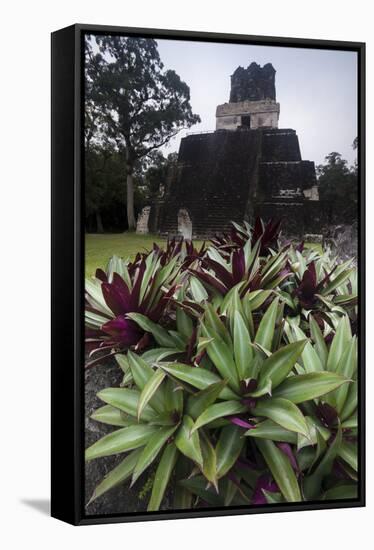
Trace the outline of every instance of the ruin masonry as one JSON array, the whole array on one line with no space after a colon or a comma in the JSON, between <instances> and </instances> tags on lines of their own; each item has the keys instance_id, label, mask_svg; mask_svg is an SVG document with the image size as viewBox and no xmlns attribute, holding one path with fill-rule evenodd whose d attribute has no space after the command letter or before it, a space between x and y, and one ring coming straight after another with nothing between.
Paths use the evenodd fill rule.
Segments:
<instances>
[{"instance_id":1,"label":"ruin masonry","mask_svg":"<svg viewBox=\"0 0 374 550\"><path fill-rule=\"evenodd\" d=\"M169 175L163 198L155 201L147 215L148 231L165 235L189 238L208 238L227 229L231 222L253 221L258 215L266 220L271 218L287 220L287 231L290 236L321 233L321 229L326 222L325 210L319 200L314 161L302 160L297 132L293 129L278 129L280 105L276 100L275 79L275 68L269 63L261 67L256 63L252 63L245 69L239 66L231 77L231 88L229 102L219 105L216 110L216 130L212 132L188 135L181 140L177 163ZM144 215L141 223L144 232Z\"/></svg>"}]
</instances>

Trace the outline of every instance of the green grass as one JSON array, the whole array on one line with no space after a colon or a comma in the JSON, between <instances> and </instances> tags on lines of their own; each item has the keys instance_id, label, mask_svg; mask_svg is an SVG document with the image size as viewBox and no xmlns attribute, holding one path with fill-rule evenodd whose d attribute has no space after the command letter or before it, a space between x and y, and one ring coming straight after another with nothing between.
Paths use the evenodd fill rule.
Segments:
<instances>
[{"instance_id":1,"label":"green grass","mask_svg":"<svg viewBox=\"0 0 374 550\"><path fill-rule=\"evenodd\" d=\"M86 234L85 243L85 272L87 277L93 275L98 267L105 268L111 256L116 255L125 258L129 257L133 259L138 251L150 250L154 241L159 244L165 243L166 240L153 235L140 235L133 233L122 233L120 234Z\"/></svg>"},{"instance_id":2,"label":"green grass","mask_svg":"<svg viewBox=\"0 0 374 550\"><path fill-rule=\"evenodd\" d=\"M121 233L119 234L86 234L85 240L86 252L85 273L87 277L93 275L98 267L105 268L111 256L116 255L125 258L133 259L138 251L148 250L152 247L153 241L161 245L165 243L165 240L155 235L139 235L135 233ZM322 253L322 248L320 244L316 243L306 243L306 247L311 248L315 248ZM194 241L198 247L202 241Z\"/></svg>"},{"instance_id":3,"label":"green grass","mask_svg":"<svg viewBox=\"0 0 374 550\"><path fill-rule=\"evenodd\" d=\"M323 249L322 244L318 243L311 242L307 242L304 246L308 249L313 249L322 255L323 253Z\"/></svg>"}]
</instances>

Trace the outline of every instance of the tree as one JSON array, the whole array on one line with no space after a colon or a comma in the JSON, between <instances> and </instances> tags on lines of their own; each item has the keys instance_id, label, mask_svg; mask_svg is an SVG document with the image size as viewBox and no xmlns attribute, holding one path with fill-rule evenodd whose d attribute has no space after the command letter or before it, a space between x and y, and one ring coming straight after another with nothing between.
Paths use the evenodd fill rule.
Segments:
<instances>
[{"instance_id":1,"label":"tree","mask_svg":"<svg viewBox=\"0 0 374 550\"><path fill-rule=\"evenodd\" d=\"M101 210L104 200L104 195L106 190L101 177L104 171L108 157L107 155L102 155L100 150L96 150L93 148L86 149L85 162L85 207L86 219L93 215L95 218L97 230L98 233L103 233L104 229L101 214Z\"/></svg>"},{"instance_id":2,"label":"tree","mask_svg":"<svg viewBox=\"0 0 374 550\"><path fill-rule=\"evenodd\" d=\"M200 121L200 117L192 112L189 88L173 70L165 70L159 55L156 41L148 38L112 36L95 36L96 46L94 51L91 36L86 43L86 94L87 104L95 115L95 133L99 141L104 137L115 144L116 149L124 157L126 166L127 208L128 226L130 230L135 228L134 198L134 172L137 162L168 142L183 128L188 128Z\"/></svg>"},{"instance_id":3,"label":"tree","mask_svg":"<svg viewBox=\"0 0 374 550\"><path fill-rule=\"evenodd\" d=\"M357 156L356 156L353 167L352 166L352 171L356 176L357 178L358 174L358 161ZM353 142L352 145L352 147L354 151L358 151L359 145L358 141L358 137L356 137Z\"/></svg>"},{"instance_id":4,"label":"tree","mask_svg":"<svg viewBox=\"0 0 374 550\"><path fill-rule=\"evenodd\" d=\"M166 186L170 170L177 164L178 154L174 152L165 157L160 151L155 151L150 158L144 176L144 180L147 190L149 198L154 198L162 196Z\"/></svg>"},{"instance_id":5,"label":"tree","mask_svg":"<svg viewBox=\"0 0 374 550\"><path fill-rule=\"evenodd\" d=\"M126 171L125 160L119 152L112 149L105 149L98 147L90 147L85 156L85 209L87 230L102 232L106 230L113 231L125 231L127 227L127 219L123 215L126 205L126 197L124 190L123 182ZM146 186L143 166L138 165L134 171L135 192L134 201L136 211L140 211L146 200Z\"/></svg>"},{"instance_id":6,"label":"tree","mask_svg":"<svg viewBox=\"0 0 374 550\"><path fill-rule=\"evenodd\" d=\"M116 203L124 203L122 192L122 182L124 167L124 163L122 157L116 152L110 149L91 147L86 151L85 160L85 204L86 218L94 216L96 223L96 229L98 233L104 233L104 226L102 213L111 208Z\"/></svg>"},{"instance_id":7,"label":"tree","mask_svg":"<svg viewBox=\"0 0 374 550\"><path fill-rule=\"evenodd\" d=\"M347 161L343 159L341 153L333 152L325 157L325 164L317 166L317 172L319 188L319 195L322 200L342 200L346 201L357 202L357 176L355 167L349 167Z\"/></svg>"}]
</instances>

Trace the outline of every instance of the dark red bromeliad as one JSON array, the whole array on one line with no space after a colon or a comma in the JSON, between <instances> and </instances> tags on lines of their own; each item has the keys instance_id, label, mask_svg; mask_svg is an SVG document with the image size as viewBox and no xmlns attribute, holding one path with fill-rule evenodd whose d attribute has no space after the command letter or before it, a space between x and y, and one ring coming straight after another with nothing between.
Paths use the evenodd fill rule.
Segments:
<instances>
[{"instance_id":1,"label":"dark red bromeliad","mask_svg":"<svg viewBox=\"0 0 374 550\"><path fill-rule=\"evenodd\" d=\"M90 355L90 359L85 366L92 366L122 350L134 347L139 352L150 344L151 336L136 323L127 316L131 313L140 313L157 324L167 313L167 308L178 286L176 281L178 274L184 272L194 261L203 257L206 251L204 242L198 250L191 241L173 239L167 241L164 249L160 248L155 242L151 251L137 254L133 262L122 262L119 269L122 273L101 270L96 270L96 278L100 283L102 298L101 305L86 289L86 312L100 316L102 322L93 327L89 325L86 329L86 350Z\"/></svg>"}]
</instances>

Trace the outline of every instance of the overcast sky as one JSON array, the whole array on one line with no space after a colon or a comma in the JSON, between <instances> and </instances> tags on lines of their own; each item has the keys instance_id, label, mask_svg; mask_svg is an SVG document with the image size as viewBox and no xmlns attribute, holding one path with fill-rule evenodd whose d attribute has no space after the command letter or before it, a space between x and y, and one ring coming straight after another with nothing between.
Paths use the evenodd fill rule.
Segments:
<instances>
[{"instance_id":1,"label":"overcast sky","mask_svg":"<svg viewBox=\"0 0 374 550\"><path fill-rule=\"evenodd\" d=\"M276 93L280 108L279 127L295 129L298 134L303 160L313 160L319 165L327 154L335 150L340 153L352 164L355 158L352 143L357 134L357 55L355 52L278 47L166 40L157 40L161 57L166 69L174 69L190 87L192 111L200 115L202 122L192 127L189 132L211 131L215 130L215 114L216 106L228 101L230 90L230 76L239 65L246 67L253 61L263 65L271 61L276 71ZM163 153L178 151L180 140L187 132L181 132Z\"/></svg>"}]
</instances>

